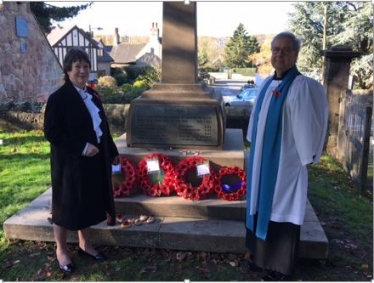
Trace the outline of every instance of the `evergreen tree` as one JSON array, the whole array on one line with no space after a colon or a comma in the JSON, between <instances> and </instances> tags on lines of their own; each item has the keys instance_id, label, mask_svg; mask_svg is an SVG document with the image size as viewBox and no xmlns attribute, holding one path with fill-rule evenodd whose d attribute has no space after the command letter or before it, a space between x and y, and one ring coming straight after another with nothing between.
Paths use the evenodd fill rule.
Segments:
<instances>
[{"instance_id":1,"label":"evergreen tree","mask_svg":"<svg viewBox=\"0 0 374 283\"><path fill-rule=\"evenodd\" d=\"M290 14L289 29L302 39L302 48L299 55L298 66L301 71L305 73L320 73L322 66L322 58L320 51L329 49L334 46L339 45L350 47L355 51L361 52L362 57L353 61L351 67L351 73L356 79L359 88L366 89L373 87L372 75L373 63L373 38L372 34L373 24L373 8L371 2L299 2L293 4L295 12Z\"/></svg>"},{"instance_id":2,"label":"evergreen tree","mask_svg":"<svg viewBox=\"0 0 374 283\"><path fill-rule=\"evenodd\" d=\"M262 45L261 44L260 52L250 55L249 58L256 66L256 72L264 77L266 77L275 71L271 64L271 46L272 36L267 36L264 41Z\"/></svg>"},{"instance_id":3,"label":"evergreen tree","mask_svg":"<svg viewBox=\"0 0 374 283\"><path fill-rule=\"evenodd\" d=\"M256 53L260 51L259 45L255 36L248 36L243 24L241 22L234 32L233 36L229 40L225 47L225 65L230 68L244 68L253 66L252 62L248 60L250 54Z\"/></svg>"},{"instance_id":4,"label":"evergreen tree","mask_svg":"<svg viewBox=\"0 0 374 283\"><path fill-rule=\"evenodd\" d=\"M48 4L44 2L30 2L30 8L43 32L47 34L52 30L52 20L57 22L62 21L68 18L71 18L77 15L80 11L85 9L91 6L93 2L86 4L78 6L66 7L58 7Z\"/></svg>"},{"instance_id":5,"label":"evergreen tree","mask_svg":"<svg viewBox=\"0 0 374 283\"><path fill-rule=\"evenodd\" d=\"M341 33L343 29L342 24L347 18L348 5L344 2L298 2L293 5L295 12L289 14L290 18L289 23L289 29L297 36L302 39L302 48L300 52L298 63L298 68L303 72L311 72L317 69L320 70L322 67L322 58L320 54L321 50L330 48L334 44L333 37Z\"/></svg>"},{"instance_id":6,"label":"evergreen tree","mask_svg":"<svg viewBox=\"0 0 374 283\"><path fill-rule=\"evenodd\" d=\"M338 44L346 45L350 47L355 51L359 51L361 53L361 57L353 60L351 67L351 73L354 77L358 87L362 89L369 89L373 87L373 12L373 7L371 2L347 2L350 6L348 19L342 24L343 30L338 36L334 37L334 41Z\"/></svg>"}]
</instances>

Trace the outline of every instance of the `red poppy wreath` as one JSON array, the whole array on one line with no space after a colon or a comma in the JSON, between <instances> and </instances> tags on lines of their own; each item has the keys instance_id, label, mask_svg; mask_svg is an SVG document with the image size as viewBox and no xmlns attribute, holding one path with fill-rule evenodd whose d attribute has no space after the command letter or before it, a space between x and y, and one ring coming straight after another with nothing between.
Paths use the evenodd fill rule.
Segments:
<instances>
[{"instance_id":1,"label":"red poppy wreath","mask_svg":"<svg viewBox=\"0 0 374 283\"><path fill-rule=\"evenodd\" d=\"M138 167L139 181L140 187L144 194L154 197L163 195L167 196L174 192L175 188L176 176L172 162L170 158L162 154L158 153L154 153L147 156L140 161ZM156 172L149 172L147 162L151 160L157 160L159 165L159 170Z\"/></svg>"},{"instance_id":2,"label":"red poppy wreath","mask_svg":"<svg viewBox=\"0 0 374 283\"><path fill-rule=\"evenodd\" d=\"M214 191L215 181L215 173L213 168L209 163L209 169L210 173L202 176L201 180L194 180L195 182L199 182L199 185L193 185L187 180L188 176L192 173L197 172L197 164L207 163L207 160L199 156L189 157L183 160L177 165L176 170L178 177L177 185L175 189L178 195L188 200L198 200L205 199Z\"/></svg>"},{"instance_id":3,"label":"red poppy wreath","mask_svg":"<svg viewBox=\"0 0 374 283\"><path fill-rule=\"evenodd\" d=\"M137 185L138 180L137 175L136 169L132 162L128 159L124 157L121 157L120 160L121 171L124 175L125 176L125 180L121 183L118 185L114 186L113 191L113 196L116 198L124 197L129 196L131 191L135 190Z\"/></svg>"},{"instance_id":4,"label":"red poppy wreath","mask_svg":"<svg viewBox=\"0 0 374 283\"><path fill-rule=\"evenodd\" d=\"M237 166L233 167L222 167L219 171L216 178L216 183L215 190L219 198L225 200L231 201L238 200L243 197L246 193L246 172L238 167ZM222 180L224 176L230 176L228 175L237 176L242 181L230 185L226 184L222 184Z\"/></svg>"}]
</instances>

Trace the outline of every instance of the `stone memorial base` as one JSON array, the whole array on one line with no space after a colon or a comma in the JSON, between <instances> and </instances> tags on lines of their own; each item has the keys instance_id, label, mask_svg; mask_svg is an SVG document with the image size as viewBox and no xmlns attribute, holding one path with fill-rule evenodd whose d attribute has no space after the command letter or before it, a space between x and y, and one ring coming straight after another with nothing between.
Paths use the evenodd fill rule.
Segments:
<instances>
[{"instance_id":1,"label":"stone memorial base","mask_svg":"<svg viewBox=\"0 0 374 283\"><path fill-rule=\"evenodd\" d=\"M160 153L169 157L176 166L181 161L187 157L194 156L200 156L210 161L210 162L214 169L218 170L223 166L232 167L236 166L244 170L244 151L243 134L241 129L226 129L225 134L225 142L222 150L214 149L173 149L151 148L127 147L126 133L115 141L120 154L130 160L135 164L138 164L143 158L152 153Z\"/></svg>"},{"instance_id":2,"label":"stone memorial base","mask_svg":"<svg viewBox=\"0 0 374 283\"><path fill-rule=\"evenodd\" d=\"M246 211L246 202L245 197L235 201L226 201L213 196L205 200L195 201L186 200L178 196L151 197L138 192L128 197L115 199L117 214L123 214L127 218L138 218L143 214L154 217L155 222L151 224L133 225L125 229L120 225L108 226L105 221L92 227L94 243L98 245L107 245L146 248L167 249L183 251L196 251L243 254L247 252L245 241L246 234L244 222ZM4 231L8 239L17 239L54 242L52 226L49 220L51 216L51 189L49 189L23 209L4 222ZM301 228L299 256L305 258L324 259L328 258L328 240L308 200L306 211L305 221ZM208 159L216 166L238 166L242 168L244 161L244 151L242 131L237 129L226 129L224 150L200 150L199 154ZM125 134L116 141L121 155L131 159L135 162L141 160L145 155L155 152L160 152L171 157L176 161L185 158L181 151L171 150L128 148ZM74 231L68 235L68 242L77 243L77 235ZM188 151L194 154L199 151L194 151Z\"/></svg>"},{"instance_id":3,"label":"stone memorial base","mask_svg":"<svg viewBox=\"0 0 374 283\"><path fill-rule=\"evenodd\" d=\"M155 84L151 90L146 91L138 98L132 101L129 110L126 121L127 136L126 141L128 147L142 148L185 149L223 149L224 143L226 118L222 98L220 94L210 93L204 84L164 84Z\"/></svg>"}]
</instances>

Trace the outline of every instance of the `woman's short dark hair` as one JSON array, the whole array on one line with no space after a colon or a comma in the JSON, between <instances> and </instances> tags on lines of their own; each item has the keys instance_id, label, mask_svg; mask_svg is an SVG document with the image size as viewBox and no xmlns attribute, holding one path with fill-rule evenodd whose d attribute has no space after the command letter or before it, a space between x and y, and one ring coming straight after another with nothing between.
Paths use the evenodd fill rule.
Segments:
<instances>
[{"instance_id":1,"label":"woman's short dark hair","mask_svg":"<svg viewBox=\"0 0 374 283\"><path fill-rule=\"evenodd\" d=\"M72 66L74 62L81 61L88 63L90 68L91 68L91 63L88 54L81 48L77 47L73 47L68 50L68 51L64 59L63 64L63 71L65 75L64 78L66 81L68 77L67 71L68 72L72 70Z\"/></svg>"},{"instance_id":2,"label":"woman's short dark hair","mask_svg":"<svg viewBox=\"0 0 374 283\"><path fill-rule=\"evenodd\" d=\"M273 43L277 40L282 38L286 38L290 39L293 43L293 48L298 52L300 51L301 45L301 40L294 35L293 33L286 31L278 34L273 38L271 43L271 47L273 47Z\"/></svg>"}]
</instances>

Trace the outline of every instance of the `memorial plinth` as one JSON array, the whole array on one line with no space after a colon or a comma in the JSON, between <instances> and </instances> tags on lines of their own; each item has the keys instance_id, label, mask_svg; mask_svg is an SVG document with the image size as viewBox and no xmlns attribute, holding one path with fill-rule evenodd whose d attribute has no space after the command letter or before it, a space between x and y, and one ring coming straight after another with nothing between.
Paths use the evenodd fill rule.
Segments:
<instances>
[{"instance_id":1,"label":"memorial plinth","mask_svg":"<svg viewBox=\"0 0 374 283\"><path fill-rule=\"evenodd\" d=\"M145 92L131 103L127 118L127 147L152 147L161 148L210 149L222 149L224 142L226 120L222 97L219 95L210 93L200 84L157 84L150 90Z\"/></svg>"},{"instance_id":2,"label":"memorial plinth","mask_svg":"<svg viewBox=\"0 0 374 283\"><path fill-rule=\"evenodd\" d=\"M196 3L187 4L175 2L164 2L163 6L162 73L161 83L153 86L151 90L144 92L139 98L132 101L129 110L126 123L127 137L127 147L173 149L223 149L226 118L221 94L211 94L204 83L197 83L197 43L196 20Z\"/></svg>"}]
</instances>

